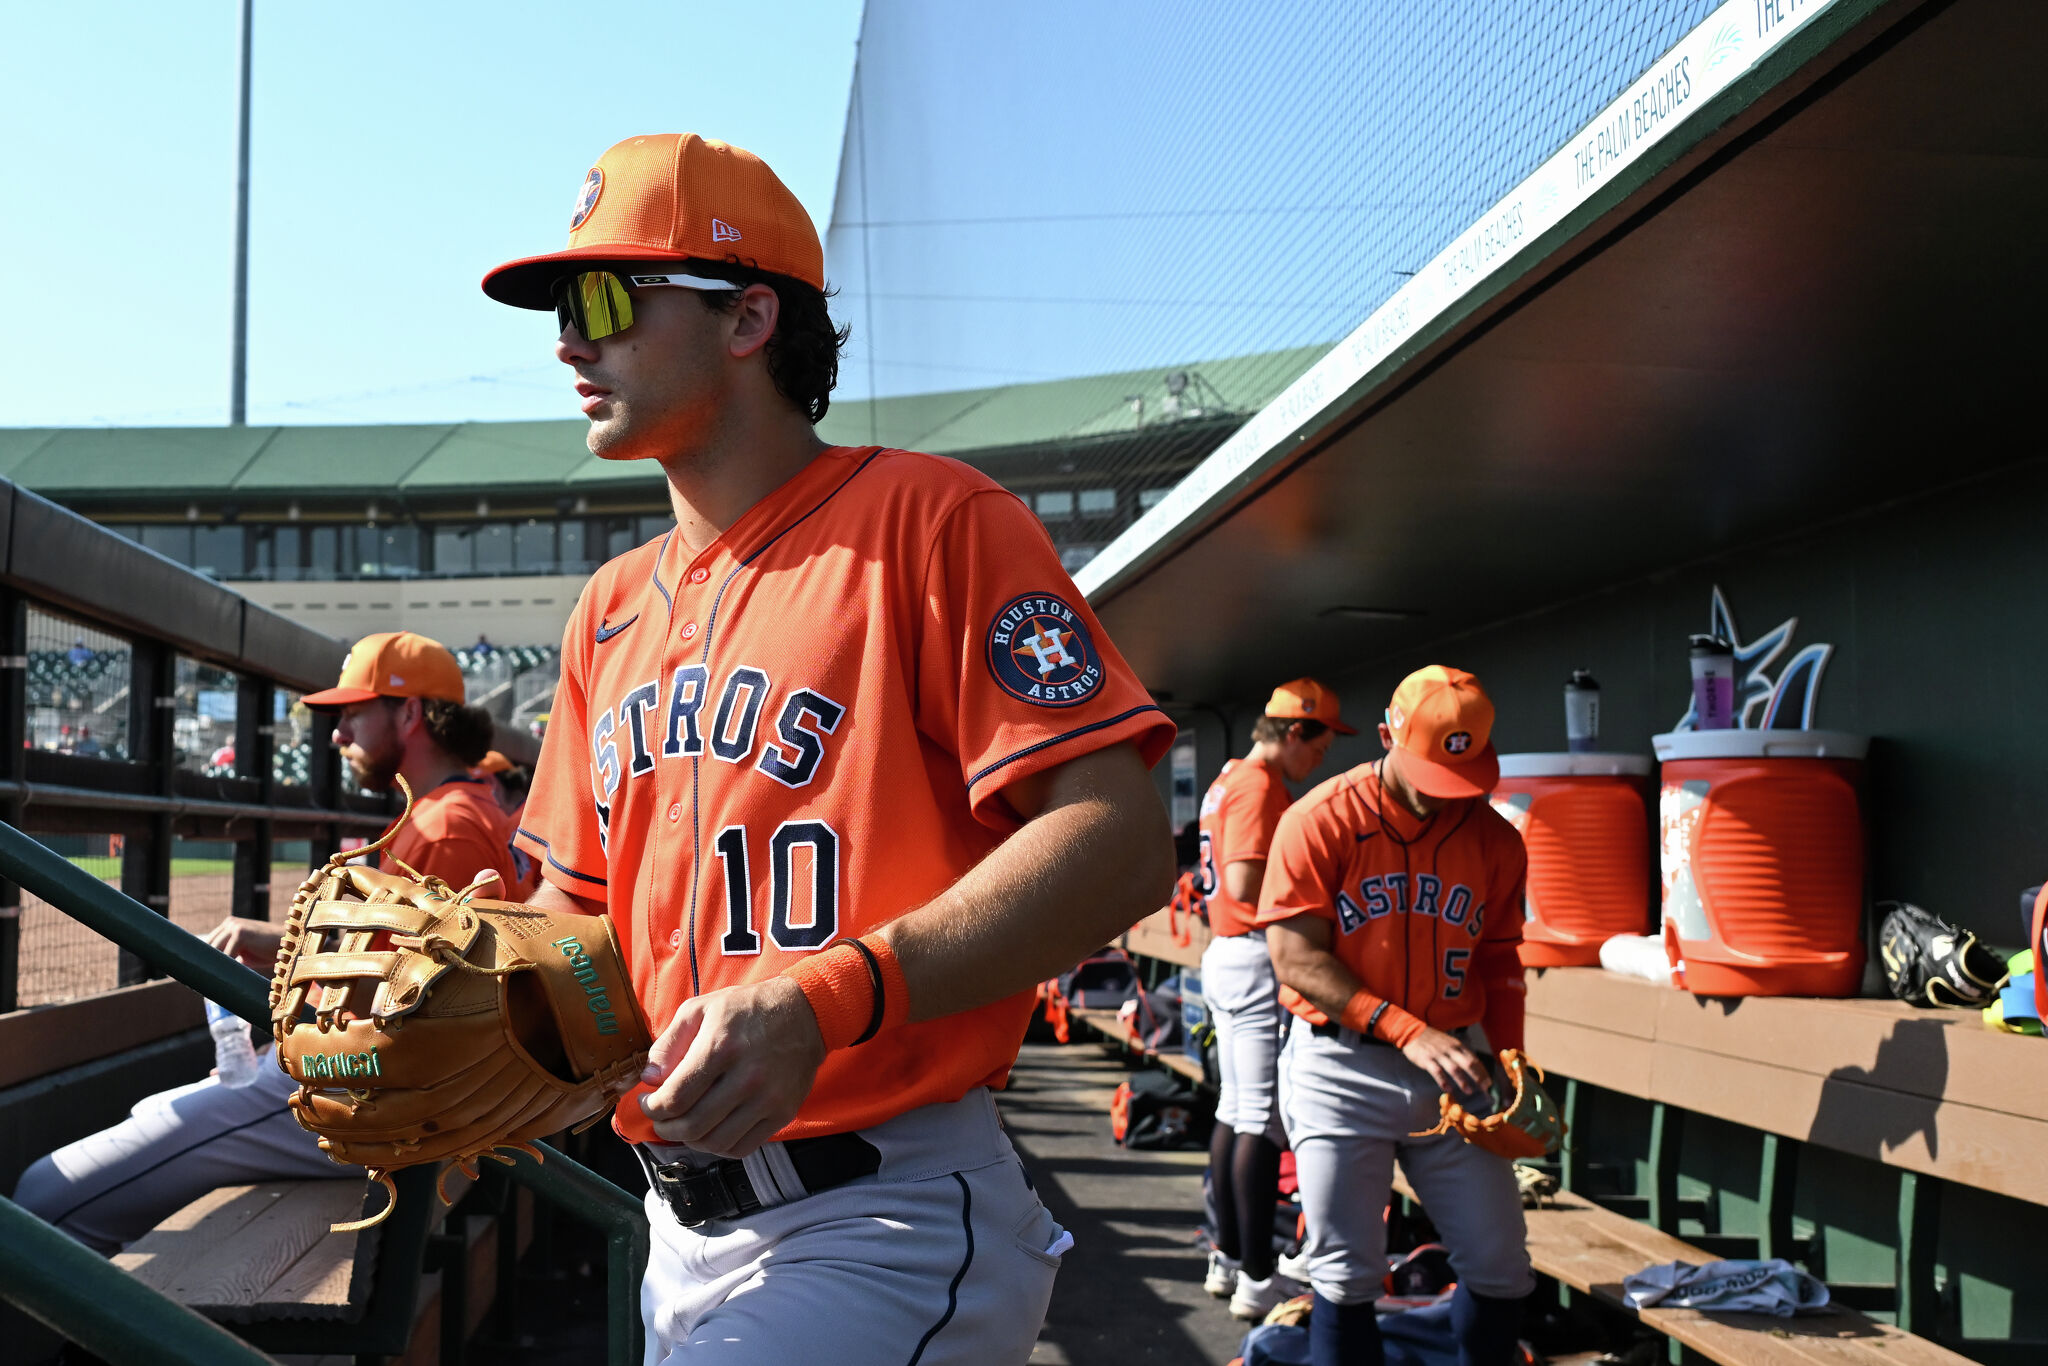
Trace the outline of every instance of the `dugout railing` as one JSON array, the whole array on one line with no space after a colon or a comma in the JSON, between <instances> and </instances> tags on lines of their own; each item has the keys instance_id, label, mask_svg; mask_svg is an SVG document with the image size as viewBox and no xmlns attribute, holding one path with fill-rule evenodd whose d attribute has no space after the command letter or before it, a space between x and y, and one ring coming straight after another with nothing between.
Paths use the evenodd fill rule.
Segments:
<instances>
[{"instance_id":1,"label":"dugout railing","mask_svg":"<svg viewBox=\"0 0 2048 1366\"><path fill-rule=\"evenodd\" d=\"M0 825L0 872L137 957L263 1029L269 1025L267 980L172 925L18 830ZM83 1281L28 1273L31 1260L51 1267L75 1263L84 1249L65 1235L23 1215L11 1202L0 1201L0 1227L24 1244L0 1262L0 1295L92 1351L108 1346L124 1353L134 1344L127 1330L104 1320L158 1324L193 1362L222 1360L203 1353L216 1340L182 1308L131 1278L94 1272ZM509 1166L510 1176L559 1209L600 1229L607 1241L607 1359L611 1366L630 1366L641 1359L640 1283L649 1247L643 1204L620 1187L545 1145L538 1145L544 1161L522 1156ZM402 1331L409 1328L425 1232L423 1221L404 1257L387 1258L379 1275L406 1278L388 1316ZM313 1325L297 1350L319 1350L321 1337L336 1338L348 1330L341 1325ZM417 1221L423 1214L431 1184L417 1181L402 1193ZM156 1354L114 1355L116 1361L156 1359Z\"/></svg>"},{"instance_id":2,"label":"dugout railing","mask_svg":"<svg viewBox=\"0 0 2048 1366\"><path fill-rule=\"evenodd\" d=\"M180 1039L205 1041L195 1019L124 990L167 975L267 1030L267 988L262 978L208 947L193 933L229 914L271 919L309 869L351 839L374 837L396 812L391 798L353 790L322 728L298 697L335 681L347 646L252 603L228 588L0 479L0 827L0 1121L0 1179L9 1187L25 1158L78 1135L82 1099L131 1080L119 1062L158 1049L130 1071L146 1075L174 1056L161 1050ZM108 1360L228 1361L269 1359L10 1204L0 1200L0 1295ZM554 1151L542 1165L522 1156L507 1174L553 1206L597 1227L607 1239L609 1362L639 1361L638 1289L648 1233L639 1200ZM422 1266L417 1248L384 1269L387 1334L408 1334ZM36 1007L60 1004L74 1015L57 1051ZM424 1187L411 1186L424 1242Z\"/></svg>"}]
</instances>

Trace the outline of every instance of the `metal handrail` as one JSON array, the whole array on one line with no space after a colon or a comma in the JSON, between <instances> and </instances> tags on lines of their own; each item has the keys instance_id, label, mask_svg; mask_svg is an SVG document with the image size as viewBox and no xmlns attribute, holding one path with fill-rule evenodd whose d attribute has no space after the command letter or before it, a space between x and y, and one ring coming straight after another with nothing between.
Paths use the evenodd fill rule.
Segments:
<instances>
[{"instance_id":1,"label":"metal handrail","mask_svg":"<svg viewBox=\"0 0 2048 1366\"><path fill-rule=\"evenodd\" d=\"M95 1252L6 1199L0 1197L0 1293L30 1315L100 1358L115 1362L163 1362L183 1366L276 1366L275 1360L194 1311L149 1288Z\"/></svg>"},{"instance_id":2,"label":"metal handrail","mask_svg":"<svg viewBox=\"0 0 2048 1366\"><path fill-rule=\"evenodd\" d=\"M0 821L0 874L261 1029L270 1028L268 979L223 954L9 824ZM639 1292L648 1252L648 1230L642 1203L621 1187L546 1145L537 1145L545 1162L521 1154L510 1169L511 1176L546 1200L605 1233L608 1249L608 1361L614 1366L632 1366L641 1361ZM0 1296L15 1299L12 1258L1 1264ZM183 1308L124 1277L132 1288L170 1308ZM83 1319L66 1318L59 1331L71 1332ZM258 1355L234 1360L267 1361ZM58 1305L68 1313L69 1300Z\"/></svg>"},{"instance_id":3,"label":"metal handrail","mask_svg":"<svg viewBox=\"0 0 2048 1366\"><path fill-rule=\"evenodd\" d=\"M255 803L125 792L94 788L0 779L0 797L16 799L25 806L33 804L169 815L174 818L188 816L269 820L282 825L337 825L362 830L380 830L389 825L393 816L330 808L271 803Z\"/></svg>"}]
</instances>

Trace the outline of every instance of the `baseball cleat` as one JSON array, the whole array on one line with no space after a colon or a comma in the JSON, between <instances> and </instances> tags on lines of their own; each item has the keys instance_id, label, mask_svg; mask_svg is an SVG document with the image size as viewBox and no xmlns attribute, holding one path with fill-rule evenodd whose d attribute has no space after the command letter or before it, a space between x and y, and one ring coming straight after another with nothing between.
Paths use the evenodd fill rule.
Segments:
<instances>
[{"instance_id":1,"label":"baseball cleat","mask_svg":"<svg viewBox=\"0 0 2048 1366\"><path fill-rule=\"evenodd\" d=\"M1208 1258L1203 1288L1210 1295L1219 1299L1231 1297L1238 1279L1238 1263L1213 1249Z\"/></svg>"},{"instance_id":2,"label":"baseball cleat","mask_svg":"<svg viewBox=\"0 0 2048 1366\"><path fill-rule=\"evenodd\" d=\"M1304 1288L1295 1282L1276 1273L1261 1282L1252 1280L1239 1271L1229 1305L1229 1311L1234 1318L1254 1322L1262 1321L1272 1310L1287 1300L1302 1293Z\"/></svg>"}]
</instances>

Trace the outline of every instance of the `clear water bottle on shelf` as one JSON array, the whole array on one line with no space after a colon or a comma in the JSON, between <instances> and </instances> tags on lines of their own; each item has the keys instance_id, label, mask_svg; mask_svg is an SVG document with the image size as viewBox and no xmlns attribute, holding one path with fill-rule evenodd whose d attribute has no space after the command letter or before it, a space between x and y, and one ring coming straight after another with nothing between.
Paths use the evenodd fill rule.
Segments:
<instances>
[{"instance_id":1,"label":"clear water bottle on shelf","mask_svg":"<svg viewBox=\"0 0 2048 1366\"><path fill-rule=\"evenodd\" d=\"M236 1089L252 1084L258 1077L258 1062L252 1042L248 1024L239 1017L209 999L205 1004L209 1027L215 1046L217 1072L222 1085Z\"/></svg>"}]
</instances>

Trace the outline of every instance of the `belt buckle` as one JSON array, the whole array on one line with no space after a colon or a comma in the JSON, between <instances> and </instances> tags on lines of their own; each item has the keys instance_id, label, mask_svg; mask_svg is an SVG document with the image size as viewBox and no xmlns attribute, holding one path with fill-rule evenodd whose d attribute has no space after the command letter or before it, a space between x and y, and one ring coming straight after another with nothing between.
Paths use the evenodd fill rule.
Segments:
<instances>
[{"instance_id":1,"label":"belt buckle","mask_svg":"<svg viewBox=\"0 0 2048 1366\"><path fill-rule=\"evenodd\" d=\"M654 1164L655 1179L661 1187L664 1199L682 1225L693 1228L708 1222L753 1212L762 1208L741 1163L727 1159L702 1168L692 1168L680 1163Z\"/></svg>"}]
</instances>

